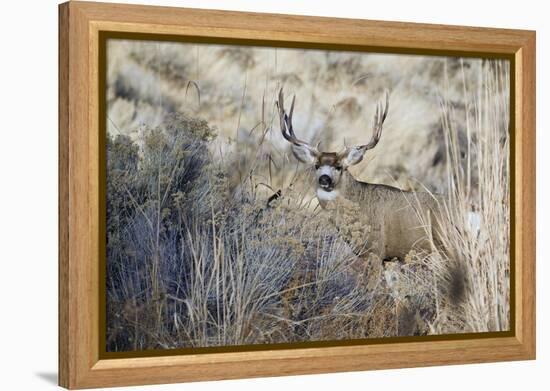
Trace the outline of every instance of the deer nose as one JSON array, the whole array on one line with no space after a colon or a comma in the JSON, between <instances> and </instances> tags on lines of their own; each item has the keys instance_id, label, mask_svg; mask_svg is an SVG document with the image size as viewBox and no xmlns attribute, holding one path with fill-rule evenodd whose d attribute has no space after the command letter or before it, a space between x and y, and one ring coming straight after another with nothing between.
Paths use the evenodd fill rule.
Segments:
<instances>
[{"instance_id":1,"label":"deer nose","mask_svg":"<svg viewBox=\"0 0 550 391\"><path fill-rule=\"evenodd\" d=\"M325 174L326 175L321 175L319 178L319 185L323 188L327 188L332 186L332 180L329 176Z\"/></svg>"}]
</instances>

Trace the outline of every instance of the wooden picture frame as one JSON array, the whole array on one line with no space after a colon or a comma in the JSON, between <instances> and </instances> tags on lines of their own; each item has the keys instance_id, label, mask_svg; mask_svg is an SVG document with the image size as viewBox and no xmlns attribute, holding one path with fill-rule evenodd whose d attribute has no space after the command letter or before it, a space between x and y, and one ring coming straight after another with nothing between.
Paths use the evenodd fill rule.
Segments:
<instances>
[{"instance_id":1,"label":"wooden picture frame","mask_svg":"<svg viewBox=\"0 0 550 391\"><path fill-rule=\"evenodd\" d=\"M59 385L70 389L301 374L535 359L535 33L528 31L282 15L81 2L70 2L59 5ZM475 338L450 339L442 338L387 343L338 345L254 351L239 351L126 358L103 358L100 353L101 290L100 281L100 235L103 223L99 219L102 160L99 113L102 105L99 95L101 36L104 32L119 33L158 34L167 37L187 36L212 42L219 40L249 41L288 46L343 47L384 52L442 54L509 58L512 64L512 99L514 103L511 119L515 138L511 155L514 171L512 190L514 196L513 213L512 280L514 329L505 336L482 335Z\"/></svg>"}]
</instances>

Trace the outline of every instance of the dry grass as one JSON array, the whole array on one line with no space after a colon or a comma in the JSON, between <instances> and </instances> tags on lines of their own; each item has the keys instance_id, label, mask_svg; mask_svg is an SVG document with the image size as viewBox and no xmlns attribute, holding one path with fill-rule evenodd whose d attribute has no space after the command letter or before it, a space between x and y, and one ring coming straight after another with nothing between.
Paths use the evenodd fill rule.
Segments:
<instances>
[{"instance_id":1,"label":"dry grass","mask_svg":"<svg viewBox=\"0 0 550 391\"><path fill-rule=\"evenodd\" d=\"M109 55L109 95L110 139L108 161L108 351L214 346L505 330L509 327L509 288L508 69L505 63L403 56L314 53L297 62L295 50L216 48L198 53L196 45L111 43ZM440 225L442 240L429 255L412 250L404 261L384 262L365 250L371 226L361 218L360 207L350 203L337 215L319 209L311 187L311 171L292 161L275 125L274 96L281 83L297 92L296 124L308 140L322 139L327 148L336 148L343 138L362 141L374 99L381 87L393 88L389 122L373 160L369 156L354 175L407 188L424 188L447 193ZM267 202L278 189L281 196Z\"/></svg>"},{"instance_id":2,"label":"dry grass","mask_svg":"<svg viewBox=\"0 0 550 391\"><path fill-rule=\"evenodd\" d=\"M452 105L443 100L441 109L447 144L447 154L451 163L448 167L449 186L447 202L443 207L441 230L442 247L435 258L430 256L429 261L437 276L446 283L445 293L439 300L440 313L434 324L434 333L467 331L477 332L509 329L510 307L510 266L509 255L510 251L509 146L508 130L509 126L508 87L508 68L499 63L488 63L481 72L478 89L474 93L465 90L465 101L468 108L466 120L466 134L469 147L466 155L462 159L456 141L459 136L455 123Z\"/></svg>"}]
</instances>

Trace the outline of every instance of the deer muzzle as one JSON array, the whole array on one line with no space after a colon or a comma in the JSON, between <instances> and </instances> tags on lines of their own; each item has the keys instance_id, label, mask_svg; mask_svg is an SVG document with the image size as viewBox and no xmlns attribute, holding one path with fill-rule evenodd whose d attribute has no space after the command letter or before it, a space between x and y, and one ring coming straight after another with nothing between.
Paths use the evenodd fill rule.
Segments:
<instances>
[{"instance_id":1,"label":"deer muzzle","mask_svg":"<svg viewBox=\"0 0 550 391\"><path fill-rule=\"evenodd\" d=\"M318 180L320 188L321 188L326 191L332 191L334 186L331 178L329 175L323 174L325 175L321 175Z\"/></svg>"}]
</instances>

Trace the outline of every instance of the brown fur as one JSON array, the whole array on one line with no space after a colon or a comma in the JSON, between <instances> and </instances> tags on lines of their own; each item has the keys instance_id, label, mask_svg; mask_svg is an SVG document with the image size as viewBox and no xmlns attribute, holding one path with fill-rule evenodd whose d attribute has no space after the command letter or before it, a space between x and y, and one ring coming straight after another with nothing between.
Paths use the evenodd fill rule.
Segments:
<instances>
[{"instance_id":1,"label":"brown fur","mask_svg":"<svg viewBox=\"0 0 550 391\"><path fill-rule=\"evenodd\" d=\"M322 152L318 159L318 164L322 166L323 165L334 166L338 163L339 165L340 161L340 158L337 153L329 152Z\"/></svg>"},{"instance_id":2,"label":"brown fur","mask_svg":"<svg viewBox=\"0 0 550 391\"><path fill-rule=\"evenodd\" d=\"M439 209L439 198L425 192L408 192L391 186L380 184L374 184L358 181L345 169L342 174L335 191L339 191L339 197L334 201L320 201L321 206L325 209L329 209L333 207L332 203L338 203L339 199L344 199L361 205L360 213L364 214L366 220L371 226L369 249L379 255L382 259L395 257L403 259L412 248L422 249L428 251L432 250L427 235L432 235L437 239L437 230L435 226ZM427 222L428 228L422 225Z\"/></svg>"}]
</instances>

